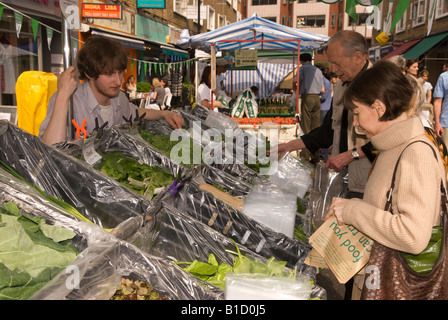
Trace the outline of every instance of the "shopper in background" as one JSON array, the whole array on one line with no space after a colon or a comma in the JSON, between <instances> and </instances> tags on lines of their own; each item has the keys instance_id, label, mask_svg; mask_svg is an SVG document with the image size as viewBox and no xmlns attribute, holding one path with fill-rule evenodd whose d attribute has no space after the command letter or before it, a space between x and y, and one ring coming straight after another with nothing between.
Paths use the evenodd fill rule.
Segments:
<instances>
[{"instance_id":1,"label":"shopper in background","mask_svg":"<svg viewBox=\"0 0 448 320\"><path fill-rule=\"evenodd\" d=\"M161 109L163 104L165 93L165 88L164 88L159 80L159 78L155 77L154 77L152 81L152 83L154 90L154 96L150 102L151 104L155 104L156 105Z\"/></svg>"},{"instance_id":2,"label":"shopper in background","mask_svg":"<svg viewBox=\"0 0 448 320\"><path fill-rule=\"evenodd\" d=\"M395 64L400 70L404 74L406 74L406 64L407 62L405 58L401 55L395 55L387 59L387 60Z\"/></svg>"},{"instance_id":3,"label":"shopper in background","mask_svg":"<svg viewBox=\"0 0 448 320\"><path fill-rule=\"evenodd\" d=\"M126 85L126 92L128 95L129 99L135 99L137 90L135 81L135 77L132 75L130 75L127 80Z\"/></svg>"},{"instance_id":4,"label":"shopper in background","mask_svg":"<svg viewBox=\"0 0 448 320\"><path fill-rule=\"evenodd\" d=\"M432 91L433 87L431 83L427 80L429 80L429 71L427 70L422 70L420 73L420 77L419 79L422 84L425 93L426 101L426 102L431 103L432 99Z\"/></svg>"},{"instance_id":5,"label":"shopper in background","mask_svg":"<svg viewBox=\"0 0 448 320\"><path fill-rule=\"evenodd\" d=\"M426 101L424 90L420 80L409 74L406 74L405 76L411 84L414 90L415 109L412 110L415 114L419 116L421 120L424 127L431 128L434 132L434 119L433 108L431 104Z\"/></svg>"},{"instance_id":6,"label":"shopper in background","mask_svg":"<svg viewBox=\"0 0 448 320\"><path fill-rule=\"evenodd\" d=\"M228 92L226 91L224 81L223 74L227 72L228 68L228 62L225 58L221 58L216 60L216 88L215 92L218 97L222 94L222 95L226 95L229 96Z\"/></svg>"},{"instance_id":7,"label":"shopper in background","mask_svg":"<svg viewBox=\"0 0 448 320\"><path fill-rule=\"evenodd\" d=\"M416 77L418 77L419 66L418 60L414 59L408 59L406 62L406 73L410 74Z\"/></svg>"},{"instance_id":8,"label":"shopper in background","mask_svg":"<svg viewBox=\"0 0 448 320\"><path fill-rule=\"evenodd\" d=\"M127 66L128 59L127 52L118 42L102 37L91 37L85 43L77 55L77 73L74 66L69 67L60 76L58 80L58 90L50 99L47 111L47 115L40 127L39 137L47 144L52 144L69 139L67 123L69 102L71 97L73 102L73 118L80 127L86 119L86 133L90 133L96 128L95 119L97 119L100 127L107 121L109 127L124 123L125 119L146 113L145 119L152 120L164 119L175 128L181 128L183 124L182 115L168 111L140 109L129 101L121 88L123 81L123 74ZM79 84L78 73L80 78L83 82Z\"/></svg>"},{"instance_id":9,"label":"shopper in background","mask_svg":"<svg viewBox=\"0 0 448 320\"><path fill-rule=\"evenodd\" d=\"M320 125L321 96L324 92L323 75L320 69L312 64L312 56L308 53L304 53L300 55L300 61L302 65L299 69L299 94L301 98L301 127L304 133L306 134ZM312 153L305 149L301 153L301 157L314 163L319 162L319 151L314 152Z\"/></svg>"},{"instance_id":10,"label":"shopper in background","mask_svg":"<svg viewBox=\"0 0 448 320\"><path fill-rule=\"evenodd\" d=\"M434 100L433 102L434 112L435 130L438 135L443 138L444 143L448 146L448 71L444 71L439 77L435 86L433 96Z\"/></svg>"},{"instance_id":11,"label":"shopper in background","mask_svg":"<svg viewBox=\"0 0 448 320\"><path fill-rule=\"evenodd\" d=\"M206 66L203 71L201 78L200 84L198 87L198 98L197 100L200 105L208 109L218 112L218 108L222 106L222 104L220 101L216 101L216 97L214 93L212 95L211 86L211 66ZM213 104L211 103L213 99Z\"/></svg>"},{"instance_id":12,"label":"shopper in background","mask_svg":"<svg viewBox=\"0 0 448 320\"><path fill-rule=\"evenodd\" d=\"M166 75L161 78L161 84L165 91L165 95L167 95L171 93L171 90L169 86L169 79L167 75Z\"/></svg>"},{"instance_id":13,"label":"shopper in background","mask_svg":"<svg viewBox=\"0 0 448 320\"><path fill-rule=\"evenodd\" d=\"M354 113L354 125L364 132L379 152L377 159L366 186L363 199L349 199L335 198L324 220L334 215L339 223L351 225L375 241L370 257L376 255L376 243L401 252L418 254L427 247L432 233L432 227L440 223L440 200L441 196L440 181L446 181L444 168L439 152L433 143L426 137L424 128L419 118L411 115L414 109L414 90L411 84L395 65L387 61L379 61L371 68L362 73L357 80L350 85L344 96L344 105ZM393 212L385 209L388 192L391 186L394 168L401 153L394 189L392 193L393 205ZM388 279L380 270L378 283L380 285ZM410 144L422 140L430 145L421 142Z\"/></svg>"}]
</instances>

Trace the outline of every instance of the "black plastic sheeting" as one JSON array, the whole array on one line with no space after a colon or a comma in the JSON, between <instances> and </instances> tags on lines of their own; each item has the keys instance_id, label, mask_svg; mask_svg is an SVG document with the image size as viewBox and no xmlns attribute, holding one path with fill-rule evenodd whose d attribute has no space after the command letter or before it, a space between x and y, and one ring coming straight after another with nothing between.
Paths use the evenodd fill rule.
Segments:
<instances>
[{"instance_id":1,"label":"black plastic sheeting","mask_svg":"<svg viewBox=\"0 0 448 320\"><path fill-rule=\"evenodd\" d=\"M236 245L243 255L257 261L266 262L268 258L255 253L244 246L240 244L236 244L227 237L215 231L215 230L193 218L181 211L163 202L160 205L160 209L155 215L157 219L146 222L138 217L130 219L114 230L116 236L134 245L144 251L156 256L161 256L173 261L191 262L196 259L203 262L207 262L209 254L213 253L219 264L223 262L229 265L233 265L233 261L236 256L233 252L237 252ZM300 274L307 277L315 282L315 269L304 265L296 268ZM318 285L314 285L311 294L312 298L326 299L326 291Z\"/></svg>"},{"instance_id":2,"label":"black plastic sheeting","mask_svg":"<svg viewBox=\"0 0 448 320\"><path fill-rule=\"evenodd\" d=\"M61 208L45 199L41 194L27 184L0 169L0 186L2 190L0 194L0 205L12 200L21 209L20 213L33 217L37 216L45 218L48 224L66 228L76 233L75 237L71 242L80 253L67 268L66 272L60 272L46 285L32 296L31 300L75 300L108 299L112 296L118 287L123 277L135 280L145 281L151 285L160 296L175 300L219 300L224 298L222 291L181 270L169 260L154 256L142 251L128 242L122 241L102 229L97 225L74 219ZM78 281L78 287L75 287L74 274L77 269Z\"/></svg>"},{"instance_id":3,"label":"black plastic sheeting","mask_svg":"<svg viewBox=\"0 0 448 320\"><path fill-rule=\"evenodd\" d=\"M0 121L0 160L11 167L28 182L36 186L48 195L59 198L76 208L83 216L102 227L107 228L112 228L128 218L147 212L151 207L151 202L140 197L132 191L93 168L86 163L45 144L37 137L32 135L8 122Z\"/></svg>"}]
</instances>

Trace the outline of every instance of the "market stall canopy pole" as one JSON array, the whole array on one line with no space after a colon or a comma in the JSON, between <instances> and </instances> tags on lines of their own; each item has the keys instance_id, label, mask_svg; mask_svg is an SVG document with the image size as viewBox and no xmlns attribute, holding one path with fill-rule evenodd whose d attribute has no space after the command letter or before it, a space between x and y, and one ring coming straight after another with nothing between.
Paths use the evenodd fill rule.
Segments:
<instances>
[{"instance_id":1,"label":"market stall canopy pole","mask_svg":"<svg viewBox=\"0 0 448 320\"><path fill-rule=\"evenodd\" d=\"M63 56L64 68L65 70L70 67L72 62L71 55L72 46L71 45L70 26L66 18L63 15L62 19L62 23L63 45ZM74 129L72 125L73 113L73 98L71 95L69 102L67 124L69 141L75 138Z\"/></svg>"}]
</instances>

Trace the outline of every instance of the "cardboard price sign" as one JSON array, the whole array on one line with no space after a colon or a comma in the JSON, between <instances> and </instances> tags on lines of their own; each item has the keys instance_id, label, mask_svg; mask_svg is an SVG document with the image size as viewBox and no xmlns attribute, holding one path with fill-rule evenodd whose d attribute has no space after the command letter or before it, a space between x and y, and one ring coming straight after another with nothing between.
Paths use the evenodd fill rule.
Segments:
<instances>
[{"instance_id":1,"label":"cardboard price sign","mask_svg":"<svg viewBox=\"0 0 448 320\"><path fill-rule=\"evenodd\" d=\"M335 216L332 216L319 227L318 230L311 235L309 241L313 248L305 261L309 265L320 267L325 267L325 263L332 271L340 283L345 283L362 269L368 261L372 247L373 241L354 227L349 225L338 226Z\"/></svg>"}]
</instances>

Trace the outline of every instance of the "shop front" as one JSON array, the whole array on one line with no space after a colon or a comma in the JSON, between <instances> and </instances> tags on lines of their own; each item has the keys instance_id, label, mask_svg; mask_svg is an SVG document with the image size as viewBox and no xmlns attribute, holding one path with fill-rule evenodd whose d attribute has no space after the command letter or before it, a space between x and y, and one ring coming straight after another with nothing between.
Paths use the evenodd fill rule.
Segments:
<instances>
[{"instance_id":1,"label":"shop front","mask_svg":"<svg viewBox=\"0 0 448 320\"><path fill-rule=\"evenodd\" d=\"M26 71L40 71L58 73L62 67L61 40L61 12L58 1L49 1L43 2L20 0L9 0L0 2L3 12L0 18L0 106L17 106L17 99L15 89L16 82L20 75ZM5 119L8 115L2 114L0 109L0 117Z\"/></svg>"}]
</instances>

